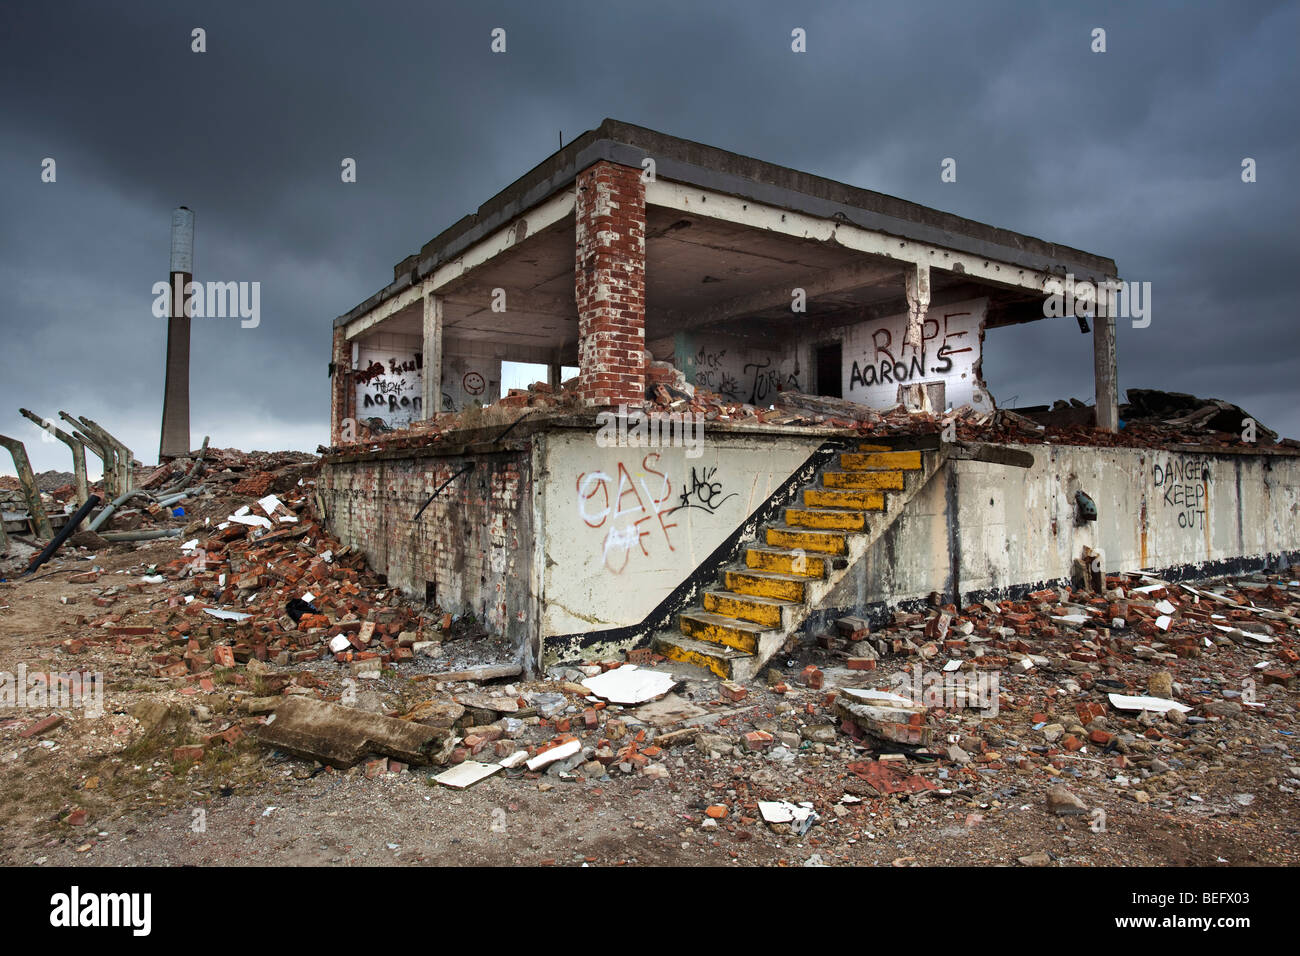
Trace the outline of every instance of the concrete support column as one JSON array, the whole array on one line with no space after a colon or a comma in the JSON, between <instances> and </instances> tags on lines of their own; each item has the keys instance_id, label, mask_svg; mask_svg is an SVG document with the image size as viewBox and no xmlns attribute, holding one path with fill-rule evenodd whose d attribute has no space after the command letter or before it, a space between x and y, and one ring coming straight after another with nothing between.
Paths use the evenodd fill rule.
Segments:
<instances>
[{"instance_id":1,"label":"concrete support column","mask_svg":"<svg viewBox=\"0 0 1300 956\"><path fill-rule=\"evenodd\" d=\"M330 444L335 445L356 441L355 400L355 390L353 386L351 343L347 340L344 327L334 328L331 363L331 413Z\"/></svg>"},{"instance_id":2,"label":"concrete support column","mask_svg":"<svg viewBox=\"0 0 1300 956\"><path fill-rule=\"evenodd\" d=\"M575 210L576 236L575 293L579 319L579 390L586 405L642 407L645 397L645 188L640 169L600 161L578 174Z\"/></svg>"},{"instance_id":3,"label":"concrete support column","mask_svg":"<svg viewBox=\"0 0 1300 956\"><path fill-rule=\"evenodd\" d=\"M426 293L423 298L423 328L422 413L421 417L427 419L441 412L443 351L442 343L444 302L442 296Z\"/></svg>"},{"instance_id":4,"label":"concrete support column","mask_svg":"<svg viewBox=\"0 0 1300 956\"><path fill-rule=\"evenodd\" d=\"M910 346L919 354L922 344L923 326L928 310L931 298L930 272L928 264L918 263L908 267L905 277L905 292L909 308L908 322L904 338L904 347Z\"/></svg>"},{"instance_id":5,"label":"concrete support column","mask_svg":"<svg viewBox=\"0 0 1300 956\"><path fill-rule=\"evenodd\" d=\"M1103 292L1098 295L1093 329L1096 427L1101 431L1114 432L1118 431L1118 388L1116 331L1113 302L1110 295Z\"/></svg>"}]
</instances>

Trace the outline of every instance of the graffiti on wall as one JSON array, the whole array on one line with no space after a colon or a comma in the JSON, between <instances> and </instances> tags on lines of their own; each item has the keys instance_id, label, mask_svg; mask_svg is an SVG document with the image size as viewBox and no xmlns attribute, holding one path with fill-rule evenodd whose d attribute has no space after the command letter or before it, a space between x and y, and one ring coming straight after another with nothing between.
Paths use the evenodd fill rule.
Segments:
<instances>
[{"instance_id":1,"label":"graffiti on wall","mask_svg":"<svg viewBox=\"0 0 1300 956\"><path fill-rule=\"evenodd\" d=\"M577 479L577 504L579 516L588 527L605 531L601 546L602 563L612 573L621 575L636 552L649 559L655 549L675 550L669 532L678 525L667 520L676 509L669 504L672 494L671 481L665 473L656 469L661 455L652 452L642 459L639 469L647 474L634 478L626 463L619 461L614 475L601 471L580 474Z\"/></svg>"},{"instance_id":2,"label":"graffiti on wall","mask_svg":"<svg viewBox=\"0 0 1300 956\"><path fill-rule=\"evenodd\" d=\"M725 494L721 480L715 480L716 467L706 468L698 468L692 467L689 485L682 490L676 510L694 508L702 509L713 515L728 499L738 496L737 492Z\"/></svg>"},{"instance_id":3,"label":"graffiti on wall","mask_svg":"<svg viewBox=\"0 0 1300 956\"><path fill-rule=\"evenodd\" d=\"M1204 530L1205 526L1209 484L1212 476L1209 459L1190 456L1185 458L1177 458L1155 463L1152 478L1154 489L1161 497L1163 507L1175 510L1179 527Z\"/></svg>"},{"instance_id":4,"label":"graffiti on wall","mask_svg":"<svg viewBox=\"0 0 1300 956\"><path fill-rule=\"evenodd\" d=\"M362 347L359 352L358 371L355 375L358 416L362 419L380 419L386 427L402 427L422 418L422 354L418 352L395 353Z\"/></svg>"},{"instance_id":5,"label":"graffiti on wall","mask_svg":"<svg viewBox=\"0 0 1300 956\"><path fill-rule=\"evenodd\" d=\"M694 355L694 384L713 391L730 400L756 405L770 404L780 389L800 390L799 378L800 374L797 358L782 359L773 354L754 350L717 348L705 346Z\"/></svg>"},{"instance_id":6,"label":"graffiti on wall","mask_svg":"<svg viewBox=\"0 0 1300 956\"><path fill-rule=\"evenodd\" d=\"M905 344L907 315L899 315L858 324L848 330L845 339L844 395L848 399L877 407L890 407L897 403L899 386L944 383L947 403L955 407L967 404L979 404L986 399L976 371L980 358L980 333L987 304L985 299L974 302L931 308L922 323L920 346Z\"/></svg>"}]
</instances>

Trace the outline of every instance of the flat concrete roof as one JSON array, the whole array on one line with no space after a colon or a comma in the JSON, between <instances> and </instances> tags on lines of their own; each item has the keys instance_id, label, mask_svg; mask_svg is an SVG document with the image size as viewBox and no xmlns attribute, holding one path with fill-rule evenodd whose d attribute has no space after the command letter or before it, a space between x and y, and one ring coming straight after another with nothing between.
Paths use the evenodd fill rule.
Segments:
<instances>
[{"instance_id":1,"label":"flat concrete roof","mask_svg":"<svg viewBox=\"0 0 1300 956\"><path fill-rule=\"evenodd\" d=\"M639 168L646 157L654 158L657 178L688 184L820 218L854 224L865 229L1054 274L1070 273L1085 281L1118 276L1115 263L1110 259L964 218L890 196L608 118L597 128L581 135L441 233L396 265L394 281L334 321L335 326L346 324L431 274L436 268L574 182L579 172L602 160Z\"/></svg>"}]
</instances>

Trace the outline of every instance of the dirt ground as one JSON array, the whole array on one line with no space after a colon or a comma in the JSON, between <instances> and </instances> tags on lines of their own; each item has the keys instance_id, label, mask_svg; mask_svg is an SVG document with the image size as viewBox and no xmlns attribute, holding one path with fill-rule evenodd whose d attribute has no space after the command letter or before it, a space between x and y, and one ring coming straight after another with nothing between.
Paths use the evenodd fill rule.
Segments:
<instances>
[{"instance_id":1,"label":"dirt ground","mask_svg":"<svg viewBox=\"0 0 1300 956\"><path fill-rule=\"evenodd\" d=\"M464 791L431 782L440 768L417 767L370 777L359 767L343 772L267 749L250 732L208 750L197 764L177 760L175 748L252 722L239 703L259 689L236 675L215 673L211 692L189 680L154 677L147 646L124 654L105 641L69 655L62 642L90 632L106 590L121 625L146 624L165 612L176 583L141 583L143 570L174 557L175 541L98 554L92 561L106 572L94 584L71 584L68 577L92 565L72 552L27 581L0 583L0 672L101 672L105 681L104 714L94 718L72 708L0 709L0 863L7 865L393 865L397 864L716 865L1294 865L1300 862L1299 770L1294 761L1297 697L1293 684L1262 687L1263 708L1213 707L1211 717L1185 723L1158 722L1159 735L1144 737L1134 715L1108 715L1111 729L1127 742L1120 750L1045 753L1034 716L1050 702L1067 726L1077 694L1053 697L1049 687L1068 684L1071 674L1048 668L1003 682L1011 704L991 719L965 710L932 713L937 740L958 742L976 757L970 764L928 757L906 763L934 788L915 795L882 796L848 767L873 755L872 747L835 730L826 695L838 686L886 686L884 672L849 672L816 646L775 662L788 687L755 680L740 703L720 700L717 680L684 670L676 695L705 737L680 737L652 758L655 773L616 761L545 773L506 769ZM1206 693L1234 686L1262 658L1259 650L1232 646L1176 665L1182 694L1204 711ZM434 693L399 666L365 685L356 706L393 714ZM758 801L811 802L817 819L805 833L759 819ZM638 722L637 710L609 707L599 715L648 731L644 744L686 722ZM335 696L348 670L327 659L310 670L322 696ZM1063 783L1088 810L1064 817L1050 812L1046 792ZM534 751L556 729L544 723L525 726L517 745ZM511 684L520 697L563 691L563 679ZM825 688L802 687L795 677L810 661L824 668ZM750 753L740 740L754 729L772 733L775 747ZM22 737L22 733L51 712L63 715L62 724ZM589 702L575 697L569 711L579 717ZM1130 682L1141 684L1149 667L1142 661Z\"/></svg>"}]
</instances>

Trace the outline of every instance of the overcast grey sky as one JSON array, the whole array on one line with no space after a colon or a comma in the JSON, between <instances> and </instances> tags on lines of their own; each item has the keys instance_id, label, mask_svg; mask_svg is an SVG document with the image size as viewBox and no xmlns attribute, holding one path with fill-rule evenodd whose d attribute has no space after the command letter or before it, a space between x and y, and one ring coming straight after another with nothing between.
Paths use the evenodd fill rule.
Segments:
<instances>
[{"instance_id":1,"label":"overcast grey sky","mask_svg":"<svg viewBox=\"0 0 1300 956\"><path fill-rule=\"evenodd\" d=\"M145 462L157 458L166 321L153 318L151 284L167 277L170 210L185 204L196 211L196 279L261 282L261 326L244 330L235 319L194 320L191 387L193 444L207 433L218 447L309 449L328 439L330 321L390 281L392 265L554 151L607 115L1114 258L1124 279L1152 282L1153 320L1148 329L1119 328L1120 387L1159 387L1232 400L1288 436L1300 436L1295 343L1300 154L1297 107L1300 6L1294 2L1173 3L943 2L363 3L78 3L8 0L0 8L0 432L24 439L37 469L71 469L65 446L46 444L16 408L85 414L117 432ZM995 397L1023 404L1092 395L1091 341L1069 319L989 332L984 370ZM358 182L340 183L341 158L357 158ZM958 160L957 183L939 181L942 158ZM507 29L507 53L489 51L492 28ZM792 28L807 30L807 53L790 52ZM206 29L207 53L191 53L192 28ZM1242 158L1257 160L1258 182L1242 183ZM1093 28L1106 29L1106 53L1090 52ZM41 182L43 158L56 159L57 182Z\"/></svg>"}]
</instances>

